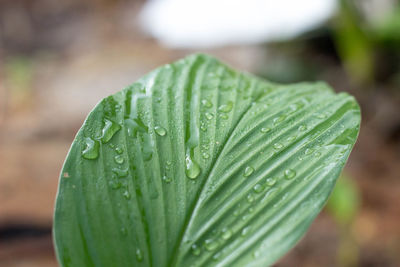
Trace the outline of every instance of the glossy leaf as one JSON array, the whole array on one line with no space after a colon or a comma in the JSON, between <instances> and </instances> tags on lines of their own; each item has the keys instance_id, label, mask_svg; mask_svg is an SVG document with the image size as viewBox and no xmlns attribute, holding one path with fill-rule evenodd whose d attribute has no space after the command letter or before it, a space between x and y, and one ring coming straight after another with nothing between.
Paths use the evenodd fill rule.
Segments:
<instances>
[{"instance_id":1,"label":"glossy leaf","mask_svg":"<svg viewBox=\"0 0 400 267\"><path fill-rule=\"evenodd\" d=\"M322 208L340 173L357 137L360 120L359 108L353 97L344 93L336 94L324 83L305 83L289 85L279 85L264 81L248 74L235 71L209 56L197 54L155 70L124 90L102 100L90 114L74 140L61 174L54 219L54 233L58 261L65 266L264 266L272 264L296 243Z\"/></svg>"}]
</instances>

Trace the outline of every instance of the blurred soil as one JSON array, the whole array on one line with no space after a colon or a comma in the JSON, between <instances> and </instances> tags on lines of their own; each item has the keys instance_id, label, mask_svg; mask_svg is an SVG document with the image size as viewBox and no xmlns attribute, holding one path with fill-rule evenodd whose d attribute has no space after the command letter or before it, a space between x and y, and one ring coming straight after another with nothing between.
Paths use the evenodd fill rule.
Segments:
<instances>
[{"instance_id":1,"label":"blurred soil","mask_svg":"<svg viewBox=\"0 0 400 267\"><path fill-rule=\"evenodd\" d=\"M139 31L135 17L141 1L129 3L122 1L90 1L84 4L79 1L71 1L65 6L48 6L48 1L39 1L35 6L30 0L0 2L0 58L0 266L56 266L51 236L52 216L60 169L74 136L88 113L100 99L130 84L145 73L162 64L170 62L193 51L167 50ZM351 229L359 248L359 266L399 266L400 260L400 89L378 88L371 90L353 89L340 66L331 66L320 79L326 80L338 91L346 90L355 95L361 104L363 119L359 139L345 169L359 186L362 198L362 206ZM338 266L336 258L339 240L339 229L328 213L322 213L316 220L304 239L275 266ZM259 47L231 47L218 50L204 51L213 54L233 66L250 72L255 71L257 61L265 51ZM18 38L11 34L5 17L11 14L21 23L14 25L22 34ZM25 62L20 68L19 62Z\"/></svg>"}]
</instances>

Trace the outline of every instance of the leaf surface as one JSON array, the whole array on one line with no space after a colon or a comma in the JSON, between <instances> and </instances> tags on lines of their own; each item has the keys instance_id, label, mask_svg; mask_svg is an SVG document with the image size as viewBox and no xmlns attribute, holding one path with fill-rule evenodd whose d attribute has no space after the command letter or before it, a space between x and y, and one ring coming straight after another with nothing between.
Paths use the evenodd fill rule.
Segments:
<instances>
[{"instance_id":1,"label":"leaf surface","mask_svg":"<svg viewBox=\"0 0 400 267\"><path fill-rule=\"evenodd\" d=\"M325 203L342 169L357 138L360 120L360 110L354 98L344 93L336 94L324 83L304 83L289 85L274 84L245 73L235 71L210 56L196 54L157 69L127 88L102 100L89 115L73 142L61 173L54 220L54 235L58 260L62 266L260 266L271 265L292 247L304 234Z\"/></svg>"}]
</instances>

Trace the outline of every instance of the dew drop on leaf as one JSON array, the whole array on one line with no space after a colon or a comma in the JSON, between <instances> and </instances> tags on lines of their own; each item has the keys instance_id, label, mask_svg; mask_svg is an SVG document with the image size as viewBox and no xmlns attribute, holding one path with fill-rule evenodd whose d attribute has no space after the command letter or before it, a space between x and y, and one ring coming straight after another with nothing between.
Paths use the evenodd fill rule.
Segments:
<instances>
[{"instance_id":1,"label":"dew drop on leaf","mask_svg":"<svg viewBox=\"0 0 400 267\"><path fill-rule=\"evenodd\" d=\"M298 129L300 131L306 131L307 130L307 126L303 124L304 125L300 125Z\"/></svg>"},{"instance_id":2,"label":"dew drop on leaf","mask_svg":"<svg viewBox=\"0 0 400 267\"><path fill-rule=\"evenodd\" d=\"M115 148L116 153L121 154L122 154L124 150L123 149L122 147L118 146Z\"/></svg>"},{"instance_id":3,"label":"dew drop on leaf","mask_svg":"<svg viewBox=\"0 0 400 267\"><path fill-rule=\"evenodd\" d=\"M256 184L253 188L254 192L259 193L261 193L263 191L264 187L260 184Z\"/></svg>"},{"instance_id":4,"label":"dew drop on leaf","mask_svg":"<svg viewBox=\"0 0 400 267\"><path fill-rule=\"evenodd\" d=\"M243 177L244 175L244 177L248 177L254 172L254 168L250 166L247 166L244 171Z\"/></svg>"},{"instance_id":5,"label":"dew drop on leaf","mask_svg":"<svg viewBox=\"0 0 400 267\"><path fill-rule=\"evenodd\" d=\"M226 240L230 238L232 235L232 233L228 228L224 227L221 231L221 235L222 239Z\"/></svg>"},{"instance_id":6,"label":"dew drop on leaf","mask_svg":"<svg viewBox=\"0 0 400 267\"><path fill-rule=\"evenodd\" d=\"M124 162L124 158L120 155L116 155L114 158L114 161L118 164L122 164Z\"/></svg>"},{"instance_id":7,"label":"dew drop on leaf","mask_svg":"<svg viewBox=\"0 0 400 267\"><path fill-rule=\"evenodd\" d=\"M280 143L275 143L273 146L274 148L278 150L279 149L283 148L283 145Z\"/></svg>"},{"instance_id":8,"label":"dew drop on leaf","mask_svg":"<svg viewBox=\"0 0 400 267\"><path fill-rule=\"evenodd\" d=\"M310 148L307 148L304 152L305 155L309 155L309 154L313 153L314 150Z\"/></svg>"},{"instance_id":9,"label":"dew drop on leaf","mask_svg":"<svg viewBox=\"0 0 400 267\"><path fill-rule=\"evenodd\" d=\"M102 130L101 142L105 143L109 142L116 132L118 132L121 128L122 127L118 124L110 120L106 119L105 118L104 123L105 124Z\"/></svg>"},{"instance_id":10,"label":"dew drop on leaf","mask_svg":"<svg viewBox=\"0 0 400 267\"><path fill-rule=\"evenodd\" d=\"M129 199L131 198L131 196L128 190L125 190L123 193L124 198Z\"/></svg>"},{"instance_id":11,"label":"dew drop on leaf","mask_svg":"<svg viewBox=\"0 0 400 267\"><path fill-rule=\"evenodd\" d=\"M206 250L211 251L215 250L218 246L218 243L212 239L206 239L204 242L204 246Z\"/></svg>"},{"instance_id":12,"label":"dew drop on leaf","mask_svg":"<svg viewBox=\"0 0 400 267\"><path fill-rule=\"evenodd\" d=\"M266 184L269 186L273 186L276 182L276 178L267 178L266 180Z\"/></svg>"},{"instance_id":13,"label":"dew drop on leaf","mask_svg":"<svg viewBox=\"0 0 400 267\"><path fill-rule=\"evenodd\" d=\"M206 112L205 115L206 119L211 120L214 116L212 113Z\"/></svg>"},{"instance_id":14,"label":"dew drop on leaf","mask_svg":"<svg viewBox=\"0 0 400 267\"><path fill-rule=\"evenodd\" d=\"M291 179L295 177L296 176L296 172L294 170L290 169L286 169L284 172L285 178L287 179Z\"/></svg>"},{"instance_id":15,"label":"dew drop on leaf","mask_svg":"<svg viewBox=\"0 0 400 267\"><path fill-rule=\"evenodd\" d=\"M254 201L254 198L253 193L252 195L251 193L247 195L247 201L250 203Z\"/></svg>"},{"instance_id":16,"label":"dew drop on leaf","mask_svg":"<svg viewBox=\"0 0 400 267\"><path fill-rule=\"evenodd\" d=\"M204 132L207 131L207 127L205 123L201 123L200 129Z\"/></svg>"},{"instance_id":17,"label":"dew drop on leaf","mask_svg":"<svg viewBox=\"0 0 400 267\"><path fill-rule=\"evenodd\" d=\"M123 169L117 168L113 168L112 171L114 173L119 177L122 178L127 176L128 174L128 168Z\"/></svg>"},{"instance_id":18,"label":"dew drop on leaf","mask_svg":"<svg viewBox=\"0 0 400 267\"><path fill-rule=\"evenodd\" d=\"M274 118L274 121L273 119L274 124L277 124L285 120L286 116L285 115L281 115L281 116Z\"/></svg>"},{"instance_id":19,"label":"dew drop on leaf","mask_svg":"<svg viewBox=\"0 0 400 267\"><path fill-rule=\"evenodd\" d=\"M86 159L95 159L98 157L99 153L99 142L88 137L86 138L85 139L85 147L83 151L82 152L82 157Z\"/></svg>"},{"instance_id":20,"label":"dew drop on leaf","mask_svg":"<svg viewBox=\"0 0 400 267\"><path fill-rule=\"evenodd\" d=\"M141 262L143 260L143 256L141 251L138 247L136 250L136 257L137 261Z\"/></svg>"},{"instance_id":21,"label":"dew drop on leaf","mask_svg":"<svg viewBox=\"0 0 400 267\"><path fill-rule=\"evenodd\" d=\"M167 132L166 129L160 126L155 126L155 127L154 129L156 133L160 136L165 136Z\"/></svg>"},{"instance_id":22,"label":"dew drop on leaf","mask_svg":"<svg viewBox=\"0 0 400 267\"><path fill-rule=\"evenodd\" d=\"M204 153L203 151L202 156L204 159L208 159L209 158L209 154L205 152Z\"/></svg>"},{"instance_id":23,"label":"dew drop on leaf","mask_svg":"<svg viewBox=\"0 0 400 267\"><path fill-rule=\"evenodd\" d=\"M241 232L241 235L244 236L248 234L250 230L250 226L246 226L248 227L244 227Z\"/></svg>"},{"instance_id":24,"label":"dew drop on leaf","mask_svg":"<svg viewBox=\"0 0 400 267\"><path fill-rule=\"evenodd\" d=\"M115 190L120 188L122 185L119 181L116 181L112 180L108 182L110 183L109 184L111 188Z\"/></svg>"},{"instance_id":25,"label":"dew drop on leaf","mask_svg":"<svg viewBox=\"0 0 400 267\"><path fill-rule=\"evenodd\" d=\"M220 114L220 118L225 120L229 118L227 114Z\"/></svg>"},{"instance_id":26,"label":"dew drop on leaf","mask_svg":"<svg viewBox=\"0 0 400 267\"><path fill-rule=\"evenodd\" d=\"M186 168L185 172L188 178L193 179L197 178L201 171L200 166L194 161L192 159L189 155L186 155Z\"/></svg>"},{"instance_id":27,"label":"dew drop on leaf","mask_svg":"<svg viewBox=\"0 0 400 267\"><path fill-rule=\"evenodd\" d=\"M296 136L291 136L286 139L288 142L291 142L295 140L296 138Z\"/></svg>"},{"instance_id":28,"label":"dew drop on leaf","mask_svg":"<svg viewBox=\"0 0 400 267\"><path fill-rule=\"evenodd\" d=\"M225 104L223 104L218 107L218 110L222 112L227 113L231 111L233 107L233 102L231 101L229 101Z\"/></svg>"},{"instance_id":29,"label":"dew drop on leaf","mask_svg":"<svg viewBox=\"0 0 400 267\"><path fill-rule=\"evenodd\" d=\"M201 102L203 106L207 108L211 108L213 105L209 100L205 99L204 98Z\"/></svg>"},{"instance_id":30,"label":"dew drop on leaf","mask_svg":"<svg viewBox=\"0 0 400 267\"><path fill-rule=\"evenodd\" d=\"M195 244L194 243L191 247L191 251L193 255L198 256L200 255L201 251L201 249Z\"/></svg>"},{"instance_id":31,"label":"dew drop on leaf","mask_svg":"<svg viewBox=\"0 0 400 267\"><path fill-rule=\"evenodd\" d=\"M260 131L263 133L267 133L272 129L268 127L263 127L263 129L262 127Z\"/></svg>"},{"instance_id":32,"label":"dew drop on leaf","mask_svg":"<svg viewBox=\"0 0 400 267\"><path fill-rule=\"evenodd\" d=\"M162 177L162 180L167 183L170 183L172 179L169 177L165 175Z\"/></svg>"}]
</instances>

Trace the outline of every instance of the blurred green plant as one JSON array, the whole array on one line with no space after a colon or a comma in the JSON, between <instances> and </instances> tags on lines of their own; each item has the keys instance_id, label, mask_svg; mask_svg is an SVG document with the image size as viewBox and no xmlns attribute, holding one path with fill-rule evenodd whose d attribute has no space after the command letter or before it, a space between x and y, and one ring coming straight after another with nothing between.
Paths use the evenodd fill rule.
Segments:
<instances>
[{"instance_id":1,"label":"blurred green plant","mask_svg":"<svg viewBox=\"0 0 400 267\"><path fill-rule=\"evenodd\" d=\"M354 0L340 0L340 5L336 17L320 28L307 33L297 38L283 42L269 44L265 63L260 66L258 71L263 77L281 82L295 82L305 80L319 80L330 67L334 67L338 63L342 65L350 80L355 86L363 88L370 88L378 82L399 85L400 69L400 4L397 4L384 18L367 20Z\"/></svg>"},{"instance_id":2,"label":"blurred green plant","mask_svg":"<svg viewBox=\"0 0 400 267\"><path fill-rule=\"evenodd\" d=\"M34 71L32 62L29 58L20 56L15 56L7 58L4 62L4 78L5 88L7 92L7 98L9 99L9 103L6 104L13 109L18 108L22 108L30 103L32 94L33 78L33 71Z\"/></svg>"},{"instance_id":3,"label":"blurred green plant","mask_svg":"<svg viewBox=\"0 0 400 267\"><path fill-rule=\"evenodd\" d=\"M337 257L338 265L345 267L358 266L359 258L359 252L358 245L353 234L353 230L354 220L358 213L361 201L359 191L357 185L346 175L342 174L338 180L334 189L328 201L326 208L329 213L337 223L340 232L339 239L338 253Z\"/></svg>"},{"instance_id":4,"label":"blurred green plant","mask_svg":"<svg viewBox=\"0 0 400 267\"><path fill-rule=\"evenodd\" d=\"M340 0L341 7L339 13L334 23L334 38L338 53L340 56L345 67L353 81L357 83L371 83L373 80L374 64L373 49L373 45L369 37L366 33L360 22L362 21L354 5L348 0Z\"/></svg>"}]
</instances>

